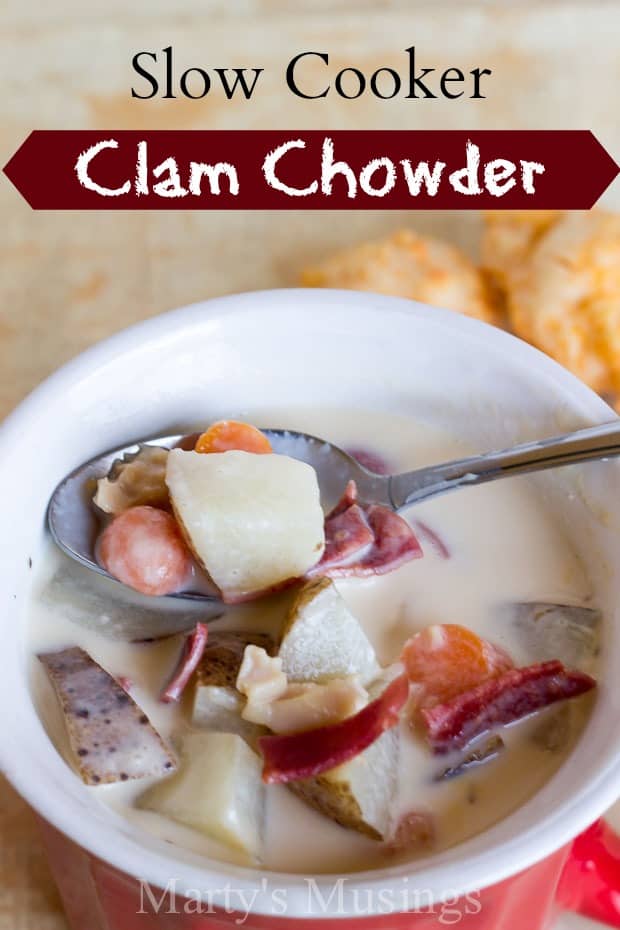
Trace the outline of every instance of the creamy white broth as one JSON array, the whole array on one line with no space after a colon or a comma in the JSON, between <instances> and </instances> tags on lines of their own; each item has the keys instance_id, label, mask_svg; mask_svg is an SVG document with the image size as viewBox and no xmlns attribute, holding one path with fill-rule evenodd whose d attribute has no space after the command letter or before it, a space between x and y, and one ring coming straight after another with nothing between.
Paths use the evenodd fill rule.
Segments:
<instances>
[{"instance_id":1,"label":"creamy white broth","mask_svg":"<svg viewBox=\"0 0 620 930\"><path fill-rule=\"evenodd\" d=\"M395 662L407 637L434 622L465 625L508 651L518 665L538 661L502 606L513 602L540 601L579 605L592 604L594 595L582 564L530 479L513 479L453 493L410 509L408 518L422 521L440 535L451 555L447 560L422 539L425 556L389 574L368 579L350 578L335 583L368 635L382 664ZM413 809L432 811L436 823L435 850L446 848L490 826L532 796L564 761L586 720L591 697L570 702L570 736L560 752L541 749L531 733L561 705L502 730L505 749L500 757L456 778L439 783L434 779L456 758L436 756L402 723L398 794L394 801L394 818ZM116 611L123 615L145 599L125 595L122 588L71 565L68 571L101 594L106 616L95 617L81 590L68 581L49 599L49 578L67 572L66 558L50 548L43 556L31 609L30 634L33 654L79 645L112 674L127 676L135 683L131 693L162 735L176 743L188 726L190 694L179 707L162 704L157 698L179 652L180 637L133 645L110 637ZM268 786L263 865L270 869L305 872L325 872L366 869L412 856L388 851L384 845L331 822L280 786ZM303 412L285 415L244 414L258 425L293 428L323 436L345 447L366 448L383 456L395 471L465 455L473 450L435 427L407 418L367 412ZM133 803L152 781L145 780L88 789L120 816L174 844L223 860L243 862L237 854L196 832L152 812L138 810ZM227 609L226 616L213 622L212 629L252 629L278 632L293 594L289 592L249 605ZM32 682L35 698L48 732L60 751L69 759L64 726L44 670L33 656ZM182 606L186 626L202 615L200 606Z\"/></svg>"}]
</instances>

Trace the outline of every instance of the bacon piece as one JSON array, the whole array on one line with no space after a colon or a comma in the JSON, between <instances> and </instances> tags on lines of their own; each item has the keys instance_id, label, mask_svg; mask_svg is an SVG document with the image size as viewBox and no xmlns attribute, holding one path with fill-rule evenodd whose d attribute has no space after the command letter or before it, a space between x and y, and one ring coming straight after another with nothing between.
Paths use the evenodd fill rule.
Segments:
<instances>
[{"instance_id":1,"label":"bacon piece","mask_svg":"<svg viewBox=\"0 0 620 930\"><path fill-rule=\"evenodd\" d=\"M357 756L378 739L382 733L397 724L400 712L408 699L409 683L406 675L402 674L391 682L379 697L355 714L338 723L315 729L292 734L263 736L257 741L264 758L263 779L266 783L283 783L311 778L336 767Z\"/></svg>"},{"instance_id":2,"label":"bacon piece","mask_svg":"<svg viewBox=\"0 0 620 930\"><path fill-rule=\"evenodd\" d=\"M205 624L197 623L194 631L186 638L177 667L170 681L161 695L161 701L166 703L179 701L184 690L203 657L208 637L208 629Z\"/></svg>"},{"instance_id":3,"label":"bacon piece","mask_svg":"<svg viewBox=\"0 0 620 930\"><path fill-rule=\"evenodd\" d=\"M358 497L357 487L355 481L349 479L342 496L336 505L329 513L325 519L328 520L337 516L343 513L353 505L357 503Z\"/></svg>"},{"instance_id":4,"label":"bacon piece","mask_svg":"<svg viewBox=\"0 0 620 930\"><path fill-rule=\"evenodd\" d=\"M429 525L422 521L418 520L413 520L413 526L418 535L423 541L427 541L429 545L437 554L441 558L446 560L451 557L451 553L448 547L443 540Z\"/></svg>"},{"instance_id":5,"label":"bacon piece","mask_svg":"<svg viewBox=\"0 0 620 930\"><path fill-rule=\"evenodd\" d=\"M308 571L307 577L324 576L328 577L365 576L390 572L406 562L422 556L422 550L409 524L401 517L387 507L375 504L359 504L357 497L357 488L354 481L349 481L342 498L325 519L325 550L320 562Z\"/></svg>"},{"instance_id":6,"label":"bacon piece","mask_svg":"<svg viewBox=\"0 0 620 930\"><path fill-rule=\"evenodd\" d=\"M445 703L426 709L422 709L420 713L429 743L436 754L463 748L474 739L490 729L513 722L558 701L578 696L597 686L595 680L588 675L579 671L566 669L560 661L555 661L507 671L500 677L489 680Z\"/></svg>"},{"instance_id":7,"label":"bacon piece","mask_svg":"<svg viewBox=\"0 0 620 930\"><path fill-rule=\"evenodd\" d=\"M369 523L375 535L375 543L369 554L360 564L354 573L364 575L386 573L415 558L422 557L423 553L419 543L408 523L400 516L386 507L372 504L368 507L367 514Z\"/></svg>"},{"instance_id":8,"label":"bacon piece","mask_svg":"<svg viewBox=\"0 0 620 930\"><path fill-rule=\"evenodd\" d=\"M359 564L359 560L364 558L364 554L369 552L374 542L374 534L362 509L358 504L351 504L347 509L327 518L325 525L326 538L324 554L318 565L307 574L331 575L333 569L340 573L345 568L351 568ZM346 563L352 562L351 567Z\"/></svg>"}]
</instances>

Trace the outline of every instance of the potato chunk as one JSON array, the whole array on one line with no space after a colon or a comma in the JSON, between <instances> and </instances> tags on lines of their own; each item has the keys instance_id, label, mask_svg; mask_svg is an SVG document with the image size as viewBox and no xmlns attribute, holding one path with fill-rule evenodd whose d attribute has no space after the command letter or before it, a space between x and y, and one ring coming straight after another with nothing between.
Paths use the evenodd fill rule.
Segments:
<instances>
[{"instance_id":1,"label":"potato chunk","mask_svg":"<svg viewBox=\"0 0 620 930\"><path fill-rule=\"evenodd\" d=\"M217 631L210 636L201 661L196 672L196 687L193 710L193 725L209 729L234 732L247 738L256 728L242 719L241 714L245 700L235 685L243 657L245 648L248 643L264 648L268 653L272 652L274 644L270 636L266 634L244 631Z\"/></svg>"},{"instance_id":2,"label":"potato chunk","mask_svg":"<svg viewBox=\"0 0 620 930\"><path fill-rule=\"evenodd\" d=\"M240 451L204 454L175 449L169 453L166 478L175 513L194 553L221 591L223 600L228 603L238 603L278 588L291 579L301 576L320 559L324 548L323 516L316 473L309 465L282 455L257 455Z\"/></svg>"},{"instance_id":3,"label":"potato chunk","mask_svg":"<svg viewBox=\"0 0 620 930\"><path fill-rule=\"evenodd\" d=\"M331 580L323 578L307 583L300 592L289 612L279 650L283 669L290 681L313 681L317 682L357 675L363 685L378 676L379 668L374 650L358 621L350 611Z\"/></svg>"},{"instance_id":4,"label":"potato chunk","mask_svg":"<svg viewBox=\"0 0 620 930\"><path fill-rule=\"evenodd\" d=\"M56 652L39 655L39 659L47 671L61 706L77 769L84 782L89 785L108 784L153 776L163 777L172 773L177 767L176 758L152 725L142 710L118 682L82 649L75 647Z\"/></svg>"},{"instance_id":5,"label":"potato chunk","mask_svg":"<svg viewBox=\"0 0 620 930\"><path fill-rule=\"evenodd\" d=\"M392 826L391 801L396 792L399 745L399 734L397 728L386 732L365 751L348 762L314 778L298 781L289 782L288 786L294 793L328 817L343 826L357 831L379 840L389 838Z\"/></svg>"},{"instance_id":6,"label":"potato chunk","mask_svg":"<svg viewBox=\"0 0 620 930\"><path fill-rule=\"evenodd\" d=\"M141 808L155 811L180 823L201 831L211 838L246 854L253 860L260 858L263 832L265 790L261 778L261 761L238 734L206 731L189 733L183 743L181 768L177 774L148 790L138 801Z\"/></svg>"}]
</instances>

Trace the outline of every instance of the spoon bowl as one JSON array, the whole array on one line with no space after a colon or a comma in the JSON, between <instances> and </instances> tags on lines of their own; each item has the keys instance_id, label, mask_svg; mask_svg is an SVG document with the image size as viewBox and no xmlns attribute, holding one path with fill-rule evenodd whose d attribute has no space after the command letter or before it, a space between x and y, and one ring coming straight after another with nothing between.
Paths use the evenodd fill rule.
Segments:
<instances>
[{"instance_id":1,"label":"spoon bowl","mask_svg":"<svg viewBox=\"0 0 620 930\"><path fill-rule=\"evenodd\" d=\"M102 566L97 559L97 539L103 527L97 508L93 503L97 480L108 475L116 462L135 455L146 445L170 449L179 446L185 434L174 434L144 439L103 453L77 467L58 484L50 499L47 515L47 523L53 540L65 554L87 568L116 581ZM264 429L275 453L289 456L306 462L316 470L323 505L328 511L338 501L348 480L354 479L365 498L387 502L388 479L384 476L373 475L344 451L324 440L311 435L288 430ZM208 582L200 580L195 589L164 595L168 597L207 601L220 604L220 598L209 590Z\"/></svg>"},{"instance_id":2,"label":"spoon bowl","mask_svg":"<svg viewBox=\"0 0 620 930\"><path fill-rule=\"evenodd\" d=\"M329 511L339 499L348 481L354 480L361 500L381 504L397 510L457 488L471 486L505 477L586 461L606 459L620 455L620 419L609 423L547 439L521 444L513 448L440 464L397 475L380 475L372 473L336 445L312 435L289 430L263 429L274 452L304 461L316 470L323 507ZM78 467L59 483L52 495L48 508L47 521L53 540L69 556L86 567L108 577L113 578L97 561L96 548L101 525L92 500L97 480L107 475L116 461L136 454L146 445L172 449L183 441L184 435L170 435L144 440L103 453ZM164 596L206 601L214 605L222 603L205 577L194 588Z\"/></svg>"}]
</instances>

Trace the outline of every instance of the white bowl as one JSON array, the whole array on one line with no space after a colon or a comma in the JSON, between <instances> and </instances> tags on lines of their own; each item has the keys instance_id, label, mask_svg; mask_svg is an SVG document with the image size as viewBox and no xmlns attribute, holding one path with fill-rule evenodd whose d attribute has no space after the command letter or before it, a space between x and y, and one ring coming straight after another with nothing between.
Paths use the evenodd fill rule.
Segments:
<instances>
[{"instance_id":1,"label":"white bowl","mask_svg":"<svg viewBox=\"0 0 620 930\"><path fill-rule=\"evenodd\" d=\"M172 432L175 427L234 412L303 406L371 409L413 414L449 428L482 450L611 419L613 413L596 395L551 360L506 333L458 315L406 301L345 291L284 290L237 295L197 304L142 323L89 350L43 383L9 418L0 430L0 486L3 490L3 518L0 539L0 615L3 619L0 705L2 717L1 768L19 792L48 821L87 850L125 872L163 888L174 875L179 893L226 886L258 894L252 911L270 914L274 898L259 884L262 873L198 857L144 834L103 807L73 774L54 749L34 709L29 689L25 623L31 577L28 560L36 559L43 539L46 502L57 481L77 464L100 451L145 435ZM465 843L415 865L415 883L439 899L488 886L522 870L562 846L604 812L620 794L620 691L612 674L620 665L620 629L617 618L620 595L620 471L614 463L598 463L533 478L544 486L550 506L560 509L576 546L589 565L607 621L601 685L594 713L572 758L534 798L497 825ZM414 867L402 866L350 876L346 891L353 896L357 889L399 888ZM300 876L277 874L272 881L286 891L289 917L304 916L308 888ZM316 884L328 896L334 880L323 875ZM334 901L323 915L342 916Z\"/></svg>"}]
</instances>

